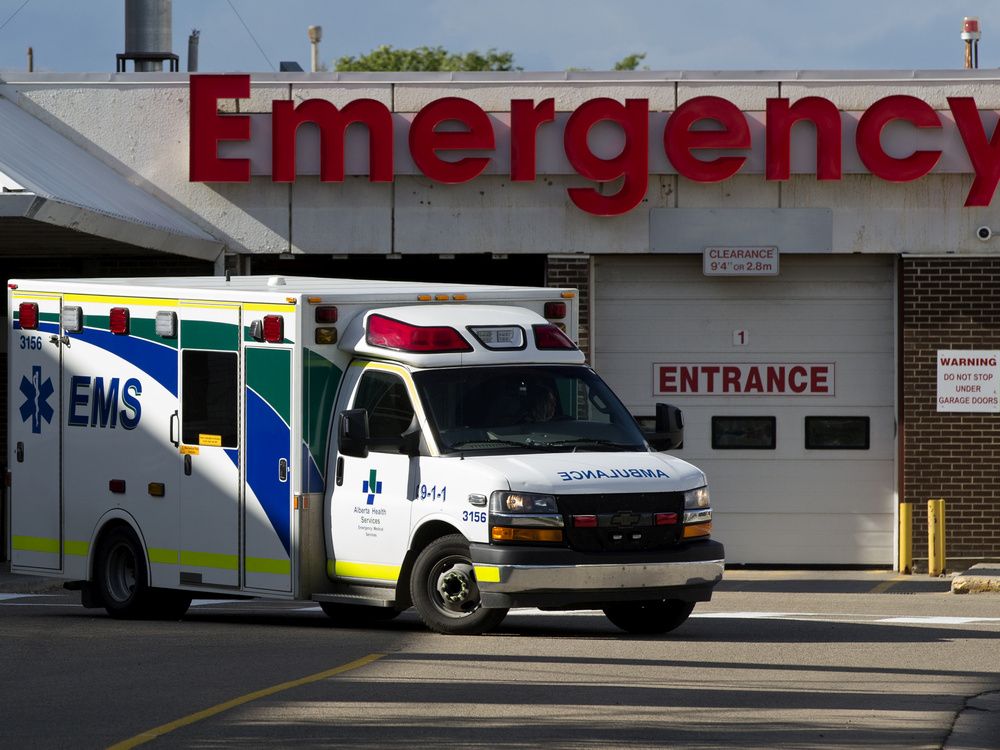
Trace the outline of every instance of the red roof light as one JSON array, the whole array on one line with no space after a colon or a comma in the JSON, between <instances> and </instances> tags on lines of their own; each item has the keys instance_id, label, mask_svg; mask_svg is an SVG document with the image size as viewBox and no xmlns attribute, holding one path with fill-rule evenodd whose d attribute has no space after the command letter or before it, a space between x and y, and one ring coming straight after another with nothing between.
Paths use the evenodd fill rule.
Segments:
<instances>
[{"instance_id":1,"label":"red roof light","mask_svg":"<svg viewBox=\"0 0 1000 750\"><path fill-rule=\"evenodd\" d=\"M533 329L536 348L540 350L576 350L577 348L571 339L561 330L556 325L550 324L534 324Z\"/></svg>"},{"instance_id":2,"label":"red roof light","mask_svg":"<svg viewBox=\"0 0 1000 750\"><path fill-rule=\"evenodd\" d=\"M445 326L416 326L380 315L374 314L368 317L366 340L370 345L403 351L425 353L468 352L473 350L472 346L466 341L456 329Z\"/></svg>"}]
</instances>

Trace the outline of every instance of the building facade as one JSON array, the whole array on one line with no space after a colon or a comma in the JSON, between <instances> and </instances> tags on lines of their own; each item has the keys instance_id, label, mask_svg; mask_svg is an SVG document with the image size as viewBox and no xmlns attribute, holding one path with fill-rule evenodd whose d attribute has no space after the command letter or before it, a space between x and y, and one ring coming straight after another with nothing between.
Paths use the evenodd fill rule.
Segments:
<instances>
[{"instance_id":1,"label":"building facade","mask_svg":"<svg viewBox=\"0 0 1000 750\"><path fill-rule=\"evenodd\" d=\"M685 444L676 452L708 473L716 512L716 532L735 563L892 566L897 562L899 502L914 503L914 558L926 560L925 501L946 498L949 566L1000 557L1000 487L995 477L1000 450L1000 243L995 191L1000 177L1000 76L979 70L938 72L613 73L517 74L7 75L0 86L0 245L7 276L152 275L203 273L266 273L575 286L581 294L581 349L637 417L652 418L657 402L675 403L685 414Z\"/></svg>"}]
</instances>

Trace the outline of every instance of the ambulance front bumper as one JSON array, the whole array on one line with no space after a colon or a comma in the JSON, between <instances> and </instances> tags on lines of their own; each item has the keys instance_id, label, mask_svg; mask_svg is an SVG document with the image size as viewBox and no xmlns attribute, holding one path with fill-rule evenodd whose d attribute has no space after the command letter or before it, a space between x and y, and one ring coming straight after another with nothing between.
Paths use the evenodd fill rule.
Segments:
<instances>
[{"instance_id":1,"label":"ambulance front bumper","mask_svg":"<svg viewBox=\"0 0 1000 750\"><path fill-rule=\"evenodd\" d=\"M616 602L673 599L688 601L708 601L716 584L722 579L724 567L724 547L711 539L685 544L668 551L619 556L584 554L565 549L557 549L471 544L471 552L483 605L489 607L595 608Z\"/></svg>"}]
</instances>

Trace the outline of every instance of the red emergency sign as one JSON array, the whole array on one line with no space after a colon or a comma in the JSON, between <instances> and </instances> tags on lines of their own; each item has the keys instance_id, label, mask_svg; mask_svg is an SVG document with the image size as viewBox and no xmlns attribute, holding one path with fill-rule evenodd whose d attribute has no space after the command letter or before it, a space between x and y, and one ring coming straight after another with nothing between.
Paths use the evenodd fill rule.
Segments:
<instances>
[{"instance_id":1,"label":"red emergency sign","mask_svg":"<svg viewBox=\"0 0 1000 750\"><path fill-rule=\"evenodd\" d=\"M835 365L831 363L660 363L653 366L654 384L653 395L730 395L831 396L835 394Z\"/></svg>"},{"instance_id":2,"label":"red emergency sign","mask_svg":"<svg viewBox=\"0 0 1000 750\"><path fill-rule=\"evenodd\" d=\"M340 107L324 99L273 101L271 116L271 177L274 182L290 182L296 179L296 137L299 126L310 122L320 130L320 181L344 181L345 134L349 125L362 123L368 130L369 181L392 182L396 144L404 142L420 173L441 184L461 184L480 176L496 156L497 140L493 119L477 104L461 97L444 97L427 103L411 118L405 140L394 138L399 121L383 102L360 98ZM647 193L650 152L650 112L647 98L618 100L600 97L582 102L562 124L562 147L574 173L597 183L621 182L614 194L595 187L568 187L568 198L586 213L609 216L626 213L641 202ZM722 182L741 171L753 146L747 114L721 96L698 96L684 102L666 118L662 131L653 134L676 173L696 182ZM251 140L251 115L219 113L218 100L250 98L250 76L245 74L190 76L190 180L197 182L250 182L250 159L219 157L219 143ZM889 182L906 182L919 179L935 168L943 151L902 146L906 155L886 149L881 139L887 126L900 121L915 129L942 130L947 117L922 100L910 95L892 95L877 100L859 116L854 138L855 153L869 173ZM789 180L792 127L800 122L812 123L816 136L815 174L819 180L841 180L845 114L825 97L809 96L794 101L780 97L767 99L765 118L765 180ZM973 97L957 96L946 99L974 177L965 206L989 206L1000 180L1000 127L988 135L979 109ZM511 99L509 115L509 179L514 183L535 181L539 132L557 123L555 100ZM588 139L594 126L610 121L625 137L620 151L612 158L596 154Z\"/></svg>"}]
</instances>

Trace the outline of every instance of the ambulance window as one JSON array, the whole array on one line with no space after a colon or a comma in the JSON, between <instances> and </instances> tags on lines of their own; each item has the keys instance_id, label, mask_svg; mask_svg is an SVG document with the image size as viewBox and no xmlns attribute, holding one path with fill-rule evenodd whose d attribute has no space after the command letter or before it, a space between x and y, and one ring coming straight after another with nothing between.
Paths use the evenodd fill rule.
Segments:
<instances>
[{"instance_id":1,"label":"ambulance window","mask_svg":"<svg viewBox=\"0 0 1000 750\"><path fill-rule=\"evenodd\" d=\"M805 421L805 449L846 450L868 450L870 446L870 417L818 416L806 416Z\"/></svg>"},{"instance_id":2,"label":"ambulance window","mask_svg":"<svg viewBox=\"0 0 1000 750\"><path fill-rule=\"evenodd\" d=\"M772 416L761 417L713 416L711 420L712 431L712 448L721 450L736 449L776 449L776 418Z\"/></svg>"},{"instance_id":3,"label":"ambulance window","mask_svg":"<svg viewBox=\"0 0 1000 750\"><path fill-rule=\"evenodd\" d=\"M397 440L410 426L414 416L414 410L405 384L399 376L384 371L370 370L363 374L353 403L354 408L365 408L368 412L370 438L374 441L381 439Z\"/></svg>"},{"instance_id":4,"label":"ambulance window","mask_svg":"<svg viewBox=\"0 0 1000 750\"><path fill-rule=\"evenodd\" d=\"M238 447L237 424L238 400L238 355L234 352L186 350L182 354L183 359L182 406L182 441L189 445L214 445L224 447Z\"/></svg>"}]
</instances>

